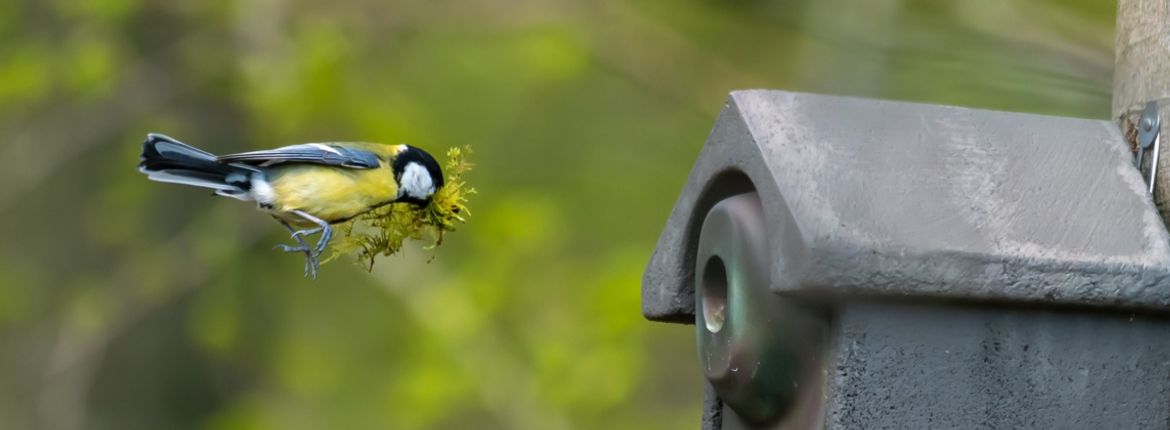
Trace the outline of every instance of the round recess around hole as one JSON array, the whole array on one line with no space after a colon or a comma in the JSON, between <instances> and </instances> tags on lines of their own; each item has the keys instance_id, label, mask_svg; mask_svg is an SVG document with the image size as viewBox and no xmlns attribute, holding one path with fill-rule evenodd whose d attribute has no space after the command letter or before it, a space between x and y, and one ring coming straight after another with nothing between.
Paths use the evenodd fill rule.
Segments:
<instances>
[{"instance_id":1,"label":"round recess around hole","mask_svg":"<svg viewBox=\"0 0 1170 430\"><path fill-rule=\"evenodd\" d=\"M717 256L713 256L707 261L704 271L702 282L702 311L706 328L712 333L718 333L722 328L726 319L727 308L728 280L725 265L722 259Z\"/></svg>"}]
</instances>

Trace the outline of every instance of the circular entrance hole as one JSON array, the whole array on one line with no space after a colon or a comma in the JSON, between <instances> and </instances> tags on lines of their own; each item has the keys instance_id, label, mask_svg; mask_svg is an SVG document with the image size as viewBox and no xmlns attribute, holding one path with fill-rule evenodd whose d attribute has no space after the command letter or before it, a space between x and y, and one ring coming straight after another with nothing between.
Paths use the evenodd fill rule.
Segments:
<instances>
[{"instance_id":1,"label":"circular entrance hole","mask_svg":"<svg viewBox=\"0 0 1170 430\"><path fill-rule=\"evenodd\" d=\"M707 262L704 271L702 282L702 311L706 328L712 333L718 333L722 328L726 318L727 296L728 280L725 265L721 258L713 255Z\"/></svg>"}]
</instances>

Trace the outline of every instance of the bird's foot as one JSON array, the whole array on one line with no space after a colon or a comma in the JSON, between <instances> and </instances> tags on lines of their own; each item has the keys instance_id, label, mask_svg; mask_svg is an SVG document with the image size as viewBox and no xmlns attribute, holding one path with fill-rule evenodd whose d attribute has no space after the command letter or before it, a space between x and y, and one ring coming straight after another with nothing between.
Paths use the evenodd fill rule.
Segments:
<instances>
[{"instance_id":1,"label":"bird's foot","mask_svg":"<svg viewBox=\"0 0 1170 430\"><path fill-rule=\"evenodd\" d=\"M319 266L318 253L314 253L312 248L310 248L302 242L302 243L296 246L292 246L285 244L277 244L273 249L279 249L285 252L300 252L304 253L306 261L305 263L304 276L309 277L315 280L316 278Z\"/></svg>"},{"instance_id":2,"label":"bird's foot","mask_svg":"<svg viewBox=\"0 0 1170 430\"><path fill-rule=\"evenodd\" d=\"M322 254L325 250L332 238L333 233L332 228L327 225L321 228L322 233L316 246L315 252L318 256Z\"/></svg>"},{"instance_id":3,"label":"bird's foot","mask_svg":"<svg viewBox=\"0 0 1170 430\"><path fill-rule=\"evenodd\" d=\"M320 227L308 229L299 230L292 232L291 237L296 240L301 241L303 240L303 238L317 233L324 230Z\"/></svg>"},{"instance_id":4,"label":"bird's foot","mask_svg":"<svg viewBox=\"0 0 1170 430\"><path fill-rule=\"evenodd\" d=\"M329 223L300 210L294 210L292 213L317 225L318 227L299 230L294 230L292 226L282 220L281 223L292 232L291 238L297 241L298 246L278 245L276 246L286 252L303 252L306 257L305 276L316 280L320 262L319 258L325 250L332 237L332 230ZM321 232L321 236L315 247L310 248L305 241L305 237Z\"/></svg>"},{"instance_id":5,"label":"bird's foot","mask_svg":"<svg viewBox=\"0 0 1170 430\"><path fill-rule=\"evenodd\" d=\"M305 245L301 245L293 246L285 244L278 244L273 247L273 251L278 249L284 252L308 252L311 250Z\"/></svg>"}]
</instances>

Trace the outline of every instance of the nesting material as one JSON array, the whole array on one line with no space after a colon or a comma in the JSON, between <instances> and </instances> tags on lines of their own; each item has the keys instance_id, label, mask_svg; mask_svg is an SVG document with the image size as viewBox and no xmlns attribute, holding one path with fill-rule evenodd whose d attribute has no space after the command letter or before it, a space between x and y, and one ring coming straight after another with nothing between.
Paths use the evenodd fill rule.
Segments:
<instances>
[{"instance_id":1,"label":"nesting material","mask_svg":"<svg viewBox=\"0 0 1170 430\"><path fill-rule=\"evenodd\" d=\"M408 203L393 203L379 207L335 226L338 236L331 246L332 251L326 262L348 255L354 255L358 264L371 270L377 256L392 256L400 252L408 239L413 242L423 242L422 249L431 250L442 244L445 233L454 232L458 225L464 224L470 213L467 207L467 196L477 193L475 189L467 186L463 176L474 167L467 159L471 152L471 146L450 148L446 154L446 161L443 169L446 176L443 187L438 190L426 207Z\"/></svg>"}]
</instances>

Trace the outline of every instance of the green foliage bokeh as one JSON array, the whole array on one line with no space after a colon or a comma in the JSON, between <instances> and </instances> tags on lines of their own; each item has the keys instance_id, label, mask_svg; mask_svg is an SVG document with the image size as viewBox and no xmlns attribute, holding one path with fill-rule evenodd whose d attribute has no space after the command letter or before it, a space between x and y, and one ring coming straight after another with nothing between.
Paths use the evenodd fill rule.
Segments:
<instances>
[{"instance_id":1,"label":"green foliage bokeh","mask_svg":"<svg viewBox=\"0 0 1170 430\"><path fill-rule=\"evenodd\" d=\"M1097 118L1108 116L1112 60L1113 2L1002 0L976 2L796 0L400 1L217 0L202 2L127 0L0 0L0 378L0 423L12 429L669 429L697 427L702 394L690 327L648 323L640 316L640 276L660 230L729 90L764 87ZM302 257L271 251L272 244L288 240L286 231L247 205L196 190L148 182L134 169L142 138L159 131L217 153L304 142L342 140L404 142L436 151L473 145L474 216L433 251L412 250L381 260L371 274L347 264L325 265L317 282L302 278Z\"/></svg>"}]
</instances>

